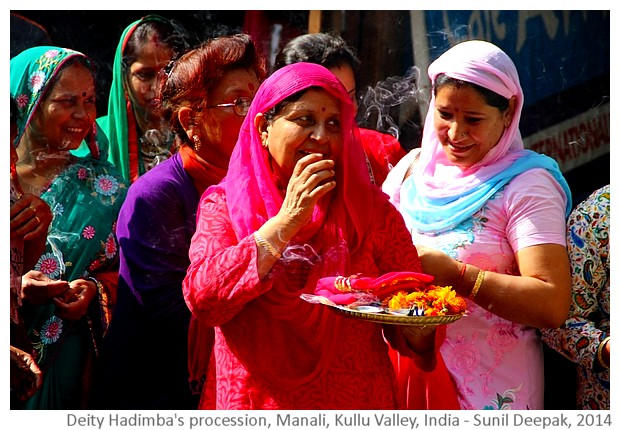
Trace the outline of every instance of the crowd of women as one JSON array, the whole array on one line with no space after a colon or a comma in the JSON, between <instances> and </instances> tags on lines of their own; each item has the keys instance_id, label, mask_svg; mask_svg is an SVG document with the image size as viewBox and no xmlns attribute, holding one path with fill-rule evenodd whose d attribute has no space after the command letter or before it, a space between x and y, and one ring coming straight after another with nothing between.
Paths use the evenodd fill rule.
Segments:
<instances>
[{"instance_id":1,"label":"crowd of women","mask_svg":"<svg viewBox=\"0 0 620 430\"><path fill-rule=\"evenodd\" d=\"M301 35L282 49L271 74L249 35L221 36L187 48L182 34L163 17L151 15L130 24L122 34L115 56L108 112L99 118L95 108L96 79L94 62L80 52L57 46L30 47L11 59L11 203L11 408L33 409L544 409L543 340L583 367L578 401L583 408L609 408L609 187L577 208L566 226L572 207L571 191L553 159L524 149L518 126L524 101L515 64L499 47L484 41L461 42L440 56L427 70L433 86L420 148L406 153L393 136L357 127L356 75L360 60L341 38L326 34ZM432 274L435 286L450 286L467 301L467 316L449 325L408 328L354 319L301 299L324 278L360 274L371 279L398 272Z\"/></svg>"}]
</instances>

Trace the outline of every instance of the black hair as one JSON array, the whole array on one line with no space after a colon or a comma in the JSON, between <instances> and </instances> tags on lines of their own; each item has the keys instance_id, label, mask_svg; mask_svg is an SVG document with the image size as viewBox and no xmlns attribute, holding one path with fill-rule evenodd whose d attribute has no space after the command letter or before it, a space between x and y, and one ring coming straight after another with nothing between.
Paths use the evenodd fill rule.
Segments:
<instances>
[{"instance_id":1,"label":"black hair","mask_svg":"<svg viewBox=\"0 0 620 430\"><path fill-rule=\"evenodd\" d=\"M355 77L357 77L361 63L354 50L339 36L327 33L314 33L299 36L289 41L276 57L274 65L274 71L288 65L300 62L306 62L318 64L330 69L349 65L352 69Z\"/></svg>"},{"instance_id":2,"label":"black hair","mask_svg":"<svg viewBox=\"0 0 620 430\"><path fill-rule=\"evenodd\" d=\"M477 91L487 104L498 109L502 112L505 112L509 106L509 99L506 98L488 89L473 83L450 77L443 73L436 76L433 86L433 92L436 97L437 91L441 86L448 85L454 85L458 88L462 86L467 86L472 88Z\"/></svg>"},{"instance_id":3,"label":"black hair","mask_svg":"<svg viewBox=\"0 0 620 430\"><path fill-rule=\"evenodd\" d=\"M307 91L314 87L308 87L297 92L289 96L278 103L273 107L263 114L265 118L268 122L272 122L275 118L287 105L296 101L300 99ZM317 88L324 89L319 87Z\"/></svg>"},{"instance_id":4,"label":"black hair","mask_svg":"<svg viewBox=\"0 0 620 430\"><path fill-rule=\"evenodd\" d=\"M171 61L167 67L160 73L157 94L160 102L159 107L162 118L179 137L183 142L190 143L178 117L179 110L184 107L189 107L195 111L206 108L209 103L209 92L216 83L228 72L235 69L250 70L254 72L261 83L266 73L264 60L257 51L254 43L248 34L236 34L226 36L221 36L202 43L197 47L189 51L175 61Z\"/></svg>"},{"instance_id":5,"label":"black hair","mask_svg":"<svg viewBox=\"0 0 620 430\"><path fill-rule=\"evenodd\" d=\"M140 51L143 45L155 35L160 43L170 48L173 54L171 59L175 59L187 49L187 36L184 28L177 24L165 18L158 15L148 15L138 24L129 38L123 51L122 62L122 66L126 70L137 60Z\"/></svg>"}]
</instances>

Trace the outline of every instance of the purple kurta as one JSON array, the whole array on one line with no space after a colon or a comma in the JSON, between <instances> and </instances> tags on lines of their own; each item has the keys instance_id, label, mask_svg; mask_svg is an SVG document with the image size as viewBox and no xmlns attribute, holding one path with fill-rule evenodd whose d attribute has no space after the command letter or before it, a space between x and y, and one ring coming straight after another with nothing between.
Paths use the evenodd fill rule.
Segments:
<instances>
[{"instance_id":1,"label":"purple kurta","mask_svg":"<svg viewBox=\"0 0 620 430\"><path fill-rule=\"evenodd\" d=\"M178 153L141 177L130 188L118 218L117 234L120 250L120 267L117 303L106 340L100 386L96 388L97 406L112 409L195 409L199 397L192 395L188 383L187 338L190 315L182 294L182 282L190 263L188 255L191 239L196 227L196 212L200 196Z\"/></svg>"}]
</instances>

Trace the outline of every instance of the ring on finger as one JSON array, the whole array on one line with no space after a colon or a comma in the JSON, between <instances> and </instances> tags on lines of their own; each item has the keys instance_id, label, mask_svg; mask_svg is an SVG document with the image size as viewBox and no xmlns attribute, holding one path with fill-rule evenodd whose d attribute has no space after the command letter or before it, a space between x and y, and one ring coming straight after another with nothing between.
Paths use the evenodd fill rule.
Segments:
<instances>
[{"instance_id":1,"label":"ring on finger","mask_svg":"<svg viewBox=\"0 0 620 430\"><path fill-rule=\"evenodd\" d=\"M35 214L34 218L35 218L38 224L41 224L41 221L37 215Z\"/></svg>"},{"instance_id":2,"label":"ring on finger","mask_svg":"<svg viewBox=\"0 0 620 430\"><path fill-rule=\"evenodd\" d=\"M37 212L35 207L31 205L30 204L29 208L33 213L36 217Z\"/></svg>"}]
</instances>

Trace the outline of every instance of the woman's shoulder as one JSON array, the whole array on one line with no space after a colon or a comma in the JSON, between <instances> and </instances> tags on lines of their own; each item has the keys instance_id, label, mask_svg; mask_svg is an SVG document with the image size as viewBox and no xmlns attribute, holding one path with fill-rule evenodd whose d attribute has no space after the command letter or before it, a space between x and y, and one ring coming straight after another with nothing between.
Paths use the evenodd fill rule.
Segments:
<instances>
[{"instance_id":1,"label":"woman's shoulder","mask_svg":"<svg viewBox=\"0 0 620 430\"><path fill-rule=\"evenodd\" d=\"M131 185L128 198L131 194L132 198L139 196L143 198L158 199L158 196L169 198L170 195L186 195L194 197L196 193L192 180L183 167L177 153L170 158L165 160L141 176Z\"/></svg>"},{"instance_id":2,"label":"woman's shoulder","mask_svg":"<svg viewBox=\"0 0 620 430\"><path fill-rule=\"evenodd\" d=\"M398 195L402 184L409 170L417 158L420 152L420 148L415 148L410 151L391 169L381 187L384 193L388 195L393 203L397 205L399 201Z\"/></svg>"},{"instance_id":3,"label":"woman's shoulder","mask_svg":"<svg viewBox=\"0 0 620 430\"><path fill-rule=\"evenodd\" d=\"M561 186L551 173L547 169L538 167L527 170L515 176L505 187L505 193L527 194L544 192L556 190L561 190Z\"/></svg>"},{"instance_id":4,"label":"woman's shoulder","mask_svg":"<svg viewBox=\"0 0 620 430\"><path fill-rule=\"evenodd\" d=\"M549 171L543 168L533 168L514 177L504 188L500 194L504 208L512 213L520 213L525 216L532 211L552 210L557 211L558 217L565 221L564 215L567 203L567 197L564 190L560 184ZM552 212L546 212L550 217Z\"/></svg>"}]
</instances>

